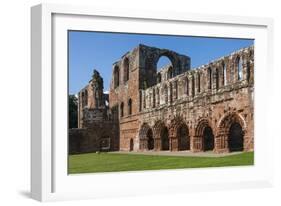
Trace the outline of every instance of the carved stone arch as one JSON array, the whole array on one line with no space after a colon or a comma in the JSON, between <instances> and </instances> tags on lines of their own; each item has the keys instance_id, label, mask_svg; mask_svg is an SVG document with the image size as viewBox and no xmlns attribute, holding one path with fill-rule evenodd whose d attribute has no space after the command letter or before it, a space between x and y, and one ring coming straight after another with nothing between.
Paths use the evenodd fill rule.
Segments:
<instances>
[{"instance_id":1,"label":"carved stone arch","mask_svg":"<svg viewBox=\"0 0 281 206\"><path fill-rule=\"evenodd\" d=\"M177 116L179 117L175 117L171 122L169 126L169 136L171 140L171 150L175 151L182 150L189 150L190 148L190 140L188 127L184 120L181 117Z\"/></svg>"},{"instance_id":2,"label":"carved stone arch","mask_svg":"<svg viewBox=\"0 0 281 206\"><path fill-rule=\"evenodd\" d=\"M238 54L235 58L234 63L235 67L234 65L235 69L235 73L237 73L237 78L236 78L238 81L243 79L243 55Z\"/></svg>"},{"instance_id":3,"label":"carved stone arch","mask_svg":"<svg viewBox=\"0 0 281 206\"><path fill-rule=\"evenodd\" d=\"M164 56L168 58L171 62L172 66L175 70L177 70L179 66L179 62L178 59L177 54L171 51L165 50L160 50L159 55L156 57L155 62L156 66L160 58Z\"/></svg>"},{"instance_id":4,"label":"carved stone arch","mask_svg":"<svg viewBox=\"0 0 281 206\"><path fill-rule=\"evenodd\" d=\"M114 88L117 88L119 86L120 82L120 70L118 65L115 65L113 71L113 80Z\"/></svg>"},{"instance_id":5,"label":"carved stone arch","mask_svg":"<svg viewBox=\"0 0 281 206\"><path fill-rule=\"evenodd\" d=\"M225 127L225 125L229 125L230 122L235 121L236 121L241 124L241 125L244 131L245 130L247 129L247 125L245 120L242 115L234 111L231 111L225 114L225 115L221 117L217 124L217 126L219 129L219 130L223 127Z\"/></svg>"},{"instance_id":6,"label":"carved stone arch","mask_svg":"<svg viewBox=\"0 0 281 206\"><path fill-rule=\"evenodd\" d=\"M210 123L212 122L205 118L203 118L199 120L195 129L195 134L193 140L193 147L194 151L201 151L214 150L215 145L215 141L212 124Z\"/></svg>"},{"instance_id":7,"label":"carved stone arch","mask_svg":"<svg viewBox=\"0 0 281 206\"><path fill-rule=\"evenodd\" d=\"M139 148L141 150L149 150L154 149L154 144L153 131L151 127L146 123L143 123L140 128L139 133L139 143L140 141Z\"/></svg>"},{"instance_id":8,"label":"carved stone arch","mask_svg":"<svg viewBox=\"0 0 281 206\"><path fill-rule=\"evenodd\" d=\"M124 83L128 81L129 79L130 65L129 58L127 57L126 56L123 60L122 64L123 70L123 81Z\"/></svg>"},{"instance_id":9,"label":"carved stone arch","mask_svg":"<svg viewBox=\"0 0 281 206\"><path fill-rule=\"evenodd\" d=\"M154 144L155 148L153 149L158 150L169 150L170 148L169 141L169 137L168 128L162 120L157 120L153 128L154 140Z\"/></svg>"},{"instance_id":10,"label":"carved stone arch","mask_svg":"<svg viewBox=\"0 0 281 206\"><path fill-rule=\"evenodd\" d=\"M234 112L230 112L228 113L222 117L218 123L218 134L216 139L217 149L218 152L233 151L243 150L245 145L245 138L247 135L247 126L246 122L242 116L241 114Z\"/></svg>"}]
</instances>

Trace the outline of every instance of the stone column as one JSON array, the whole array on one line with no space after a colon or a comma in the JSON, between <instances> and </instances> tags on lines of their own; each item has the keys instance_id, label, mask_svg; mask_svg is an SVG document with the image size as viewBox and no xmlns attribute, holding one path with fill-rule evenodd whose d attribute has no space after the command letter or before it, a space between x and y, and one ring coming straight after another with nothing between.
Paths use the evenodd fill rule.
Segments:
<instances>
[{"instance_id":1,"label":"stone column","mask_svg":"<svg viewBox=\"0 0 281 206\"><path fill-rule=\"evenodd\" d=\"M192 152L199 152L203 151L203 138L199 136L194 136L192 139Z\"/></svg>"},{"instance_id":2,"label":"stone column","mask_svg":"<svg viewBox=\"0 0 281 206\"><path fill-rule=\"evenodd\" d=\"M216 137L215 138L215 145L214 152L219 153L224 153L229 152L228 143L228 138L226 133L222 134L221 134Z\"/></svg>"},{"instance_id":3,"label":"stone column","mask_svg":"<svg viewBox=\"0 0 281 206\"><path fill-rule=\"evenodd\" d=\"M156 151L160 151L161 149L161 141L160 137L156 137L155 139L154 137L154 150Z\"/></svg>"},{"instance_id":4,"label":"stone column","mask_svg":"<svg viewBox=\"0 0 281 206\"><path fill-rule=\"evenodd\" d=\"M178 138L174 136L173 136L169 138L170 142L170 151L178 151Z\"/></svg>"}]
</instances>

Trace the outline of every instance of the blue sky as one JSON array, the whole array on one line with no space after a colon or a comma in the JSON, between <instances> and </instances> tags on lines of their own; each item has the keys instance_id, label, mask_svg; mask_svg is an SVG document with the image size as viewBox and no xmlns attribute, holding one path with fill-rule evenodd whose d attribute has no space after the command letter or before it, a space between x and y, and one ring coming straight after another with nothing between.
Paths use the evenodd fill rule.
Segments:
<instances>
[{"instance_id":1,"label":"blue sky","mask_svg":"<svg viewBox=\"0 0 281 206\"><path fill-rule=\"evenodd\" d=\"M173 50L178 53L186 55L191 58L191 67L195 68L203 64L206 64L211 61L241 48L254 44L254 40L244 39L216 38L181 36L151 35L116 33L69 31L69 94L76 94L90 81L93 69L97 69L100 73L104 80L104 91L108 91L112 72L112 63L120 59L122 55L131 50L139 44L143 44L151 46ZM158 61L158 67L163 66L169 62L167 58L163 57Z\"/></svg>"}]
</instances>

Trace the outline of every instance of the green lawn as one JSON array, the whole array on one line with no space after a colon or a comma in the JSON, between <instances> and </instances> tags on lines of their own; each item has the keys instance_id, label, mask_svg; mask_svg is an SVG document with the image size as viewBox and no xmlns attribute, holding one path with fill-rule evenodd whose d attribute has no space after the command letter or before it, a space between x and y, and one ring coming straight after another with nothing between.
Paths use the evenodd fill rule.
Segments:
<instances>
[{"instance_id":1,"label":"green lawn","mask_svg":"<svg viewBox=\"0 0 281 206\"><path fill-rule=\"evenodd\" d=\"M211 167L231 166L250 165L254 164L254 152L246 152L244 153L221 157L207 157L165 156L150 155L130 154L102 153L98 154L94 153L81 154L77 155L69 155L69 174L82 173L107 172L127 171L150 170L169 169L188 168Z\"/></svg>"}]
</instances>

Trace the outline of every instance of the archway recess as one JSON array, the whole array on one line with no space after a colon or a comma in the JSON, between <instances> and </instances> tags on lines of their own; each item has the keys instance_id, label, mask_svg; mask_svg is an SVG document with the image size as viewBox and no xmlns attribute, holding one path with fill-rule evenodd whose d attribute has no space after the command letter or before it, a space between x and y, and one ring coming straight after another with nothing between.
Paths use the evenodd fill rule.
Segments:
<instances>
[{"instance_id":1,"label":"archway recess","mask_svg":"<svg viewBox=\"0 0 281 206\"><path fill-rule=\"evenodd\" d=\"M203 150L206 151L213 150L214 148L214 137L212 129L210 126L208 126L204 128L203 135Z\"/></svg>"},{"instance_id":2,"label":"archway recess","mask_svg":"<svg viewBox=\"0 0 281 206\"><path fill-rule=\"evenodd\" d=\"M161 150L168 150L170 149L169 140L168 129L167 127L163 127L161 130L160 136L161 140Z\"/></svg>"},{"instance_id":3,"label":"archway recess","mask_svg":"<svg viewBox=\"0 0 281 206\"><path fill-rule=\"evenodd\" d=\"M149 150L153 150L154 148L154 141L153 136L152 129L149 129L147 132L147 136L146 134L147 140L147 149Z\"/></svg>"},{"instance_id":4,"label":"archway recess","mask_svg":"<svg viewBox=\"0 0 281 206\"><path fill-rule=\"evenodd\" d=\"M195 130L195 135L193 139L193 150L196 151L207 151L214 150L214 144L215 146L214 139L215 141L214 136L212 128L208 120L207 119L203 119L199 121Z\"/></svg>"},{"instance_id":5,"label":"archway recess","mask_svg":"<svg viewBox=\"0 0 281 206\"><path fill-rule=\"evenodd\" d=\"M244 140L244 136L242 128L240 124L236 122L232 124L231 125L229 131L228 138L228 142L229 150L230 152L237 151L243 151L244 147L244 143L243 145Z\"/></svg>"},{"instance_id":6,"label":"archway recess","mask_svg":"<svg viewBox=\"0 0 281 206\"><path fill-rule=\"evenodd\" d=\"M181 124L178 128L177 131L178 147L178 149L179 151L184 150L190 150L190 139L188 129L186 125L185 124Z\"/></svg>"},{"instance_id":7,"label":"archway recess","mask_svg":"<svg viewBox=\"0 0 281 206\"><path fill-rule=\"evenodd\" d=\"M216 150L219 152L223 152L227 151L231 152L236 151L243 151L245 147L244 142L245 137L247 129L245 120L244 120L242 116L236 113L232 113L228 114L222 118L223 119L219 122L219 126L218 135L216 139L216 146L217 146Z\"/></svg>"}]
</instances>

